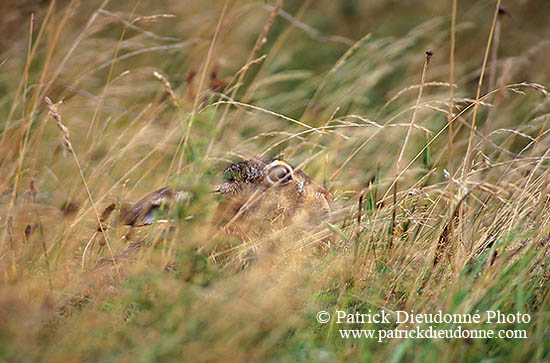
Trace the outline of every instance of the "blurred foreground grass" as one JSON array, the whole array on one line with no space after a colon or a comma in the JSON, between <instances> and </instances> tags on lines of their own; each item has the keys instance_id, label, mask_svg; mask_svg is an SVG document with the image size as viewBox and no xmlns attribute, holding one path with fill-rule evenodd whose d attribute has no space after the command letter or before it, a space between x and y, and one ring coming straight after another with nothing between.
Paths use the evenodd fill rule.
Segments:
<instances>
[{"instance_id":1,"label":"blurred foreground grass","mask_svg":"<svg viewBox=\"0 0 550 363\"><path fill-rule=\"evenodd\" d=\"M541 361L550 359L549 250L549 95L544 86L550 82L550 5L542 1L511 2L492 28L496 1L466 1L459 4L456 20L453 98L450 102L451 2L286 1L271 24L276 1L191 1L151 2L110 1L4 2L0 62L0 273L0 360L11 361L182 361L290 361L436 361ZM212 240L209 227L216 201L209 191L228 162L256 156L284 157L332 192L336 198L334 217L316 233L285 232L248 242ZM468 324L469 329L526 330L528 339L359 339L341 339L338 329L404 329L398 324L320 324L316 320L317 311L377 312L381 310L472 314L489 310L531 315L530 324ZM192 191L195 198L174 212L174 222L130 232L112 217L99 232L97 216L113 202L115 215L122 205L166 184ZM64 146L63 136L48 112L45 96L56 102L61 122L67 127L74 155ZM100 262L127 250L136 241L144 244L130 257L114 265ZM214 262L209 251L219 245L231 246ZM424 82L420 82L427 49L433 52ZM235 271L244 253L254 257L249 267ZM486 68L482 67L489 34L494 34ZM475 101L481 72L484 76L478 106ZM438 329L457 329L454 324L439 324Z\"/></svg>"}]
</instances>

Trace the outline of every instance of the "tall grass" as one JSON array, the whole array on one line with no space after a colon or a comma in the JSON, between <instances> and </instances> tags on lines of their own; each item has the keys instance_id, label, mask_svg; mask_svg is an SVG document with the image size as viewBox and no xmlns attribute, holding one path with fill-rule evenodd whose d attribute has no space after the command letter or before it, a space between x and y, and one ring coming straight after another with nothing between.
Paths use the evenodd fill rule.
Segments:
<instances>
[{"instance_id":1,"label":"tall grass","mask_svg":"<svg viewBox=\"0 0 550 363\"><path fill-rule=\"evenodd\" d=\"M36 8L32 17L22 8L10 7L6 33L0 41L0 168L0 359L8 361L155 360L191 361L236 360L365 361L500 360L535 361L550 360L549 189L549 80L547 4L526 4L501 12L496 1L449 3L417 2L417 6L351 1L268 2L258 1L112 2L54 2ZM332 216L314 229L295 226L244 242L217 232L213 218L218 199L210 192L227 163L256 156L286 158L335 195ZM315 317L320 310L354 312L412 310L419 313L473 314L487 310L529 314L532 322L503 324L481 322L468 328L526 330L526 339L342 339L338 329L404 329L398 323L320 324ZM171 211L171 222L142 228L127 228L116 218L125 205L166 184L190 192L194 197ZM439 324L438 329L456 329L456 324Z\"/></svg>"}]
</instances>

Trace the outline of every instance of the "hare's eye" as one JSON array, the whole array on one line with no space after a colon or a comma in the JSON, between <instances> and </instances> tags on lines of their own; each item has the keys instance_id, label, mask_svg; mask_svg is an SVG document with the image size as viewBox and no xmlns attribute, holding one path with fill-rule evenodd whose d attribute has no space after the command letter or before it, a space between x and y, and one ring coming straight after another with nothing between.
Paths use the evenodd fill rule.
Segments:
<instances>
[{"instance_id":1,"label":"hare's eye","mask_svg":"<svg viewBox=\"0 0 550 363\"><path fill-rule=\"evenodd\" d=\"M288 166L284 165L275 165L268 170L267 178L270 184L285 184L289 182L292 178L292 171Z\"/></svg>"}]
</instances>

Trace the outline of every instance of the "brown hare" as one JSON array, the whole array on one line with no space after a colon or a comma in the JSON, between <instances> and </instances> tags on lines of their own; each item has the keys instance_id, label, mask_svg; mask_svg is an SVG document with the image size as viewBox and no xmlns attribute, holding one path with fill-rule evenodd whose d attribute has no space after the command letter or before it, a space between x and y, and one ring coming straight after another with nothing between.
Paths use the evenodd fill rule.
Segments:
<instances>
[{"instance_id":1,"label":"brown hare","mask_svg":"<svg viewBox=\"0 0 550 363\"><path fill-rule=\"evenodd\" d=\"M289 163L280 159L251 159L229 165L224 171L225 181L214 188L214 192L223 196L214 216L214 223L228 233L243 238L257 236L267 231L277 230L296 223L315 223L328 214L333 197L328 191L318 185L301 170L297 170ZM170 207L172 203L190 198L189 193L178 191L165 187L149 194L121 213L122 223L133 226L142 226L151 224L158 219L159 210Z\"/></svg>"}]
</instances>

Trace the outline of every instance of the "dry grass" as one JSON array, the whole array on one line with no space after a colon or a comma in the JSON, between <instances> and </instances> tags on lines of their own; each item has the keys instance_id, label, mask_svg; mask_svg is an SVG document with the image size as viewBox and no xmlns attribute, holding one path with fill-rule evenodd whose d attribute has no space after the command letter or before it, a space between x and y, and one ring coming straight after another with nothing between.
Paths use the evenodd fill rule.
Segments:
<instances>
[{"instance_id":1,"label":"dry grass","mask_svg":"<svg viewBox=\"0 0 550 363\"><path fill-rule=\"evenodd\" d=\"M9 30L1 40L0 77L0 168L0 361L196 360L430 361L440 358L469 361L490 360L542 361L550 359L549 205L550 93L545 87L550 81L547 4L526 4L498 13L498 1L451 4L420 2L414 8L355 1L276 1L151 2L68 1L37 7L32 19L22 7L8 7ZM243 243L213 231L212 220L217 201L210 191L228 162L257 156L286 158L335 195L334 214L321 226L296 226ZM319 310L361 312L370 310L464 313L491 310L528 313L533 318L530 324L478 324L477 329L527 329L528 340L396 340L341 339L336 324L319 325L314 316ZM128 229L116 217L124 205L166 184L189 191L195 197L171 211L171 223ZM392 329L398 325L366 324L361 329ZM425 50L434 52L426 61Z\"/></svg>"}]
</instances>

